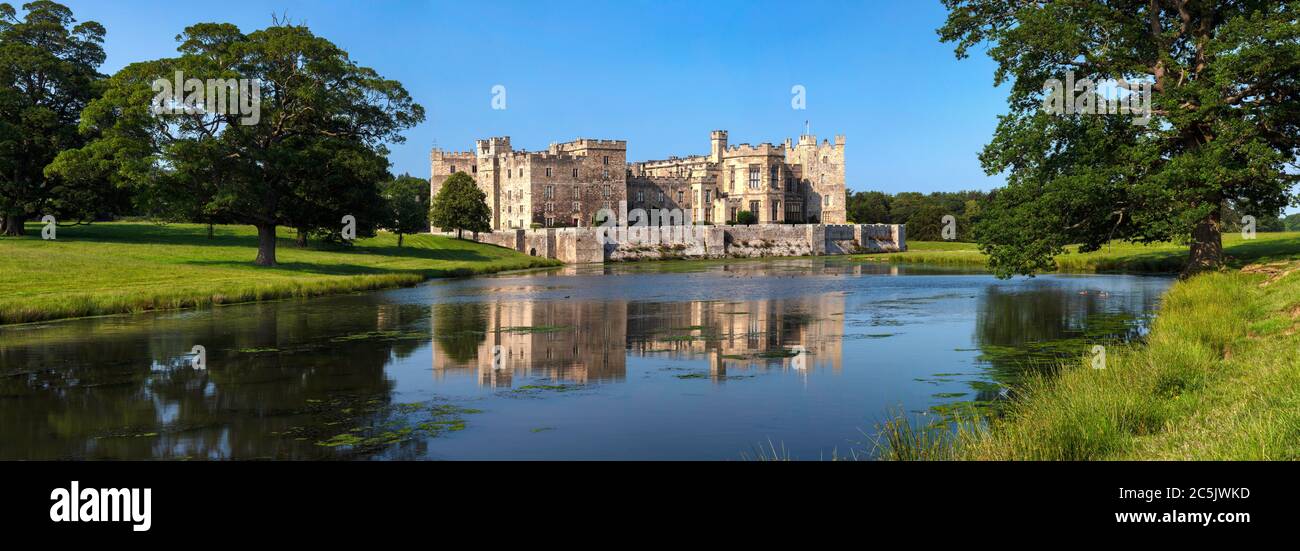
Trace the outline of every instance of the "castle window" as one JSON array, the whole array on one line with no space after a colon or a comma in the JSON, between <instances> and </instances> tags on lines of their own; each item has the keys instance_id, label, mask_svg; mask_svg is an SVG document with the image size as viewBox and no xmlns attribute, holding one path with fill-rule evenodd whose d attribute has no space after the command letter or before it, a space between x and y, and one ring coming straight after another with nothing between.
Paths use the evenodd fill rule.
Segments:
<instances>
[{"instance_id":1,"label":"castle window","mask_svg":"<svg viewBox=\"0 0 1300 551\"><path fill-rule=\"evenodd\" d=\"M772 189L780 189L779 177L779 166L773 165L770 171L770 177L771 185Z\"/></svg>"},{"instance_id":2,"label":"castle window","mask_svg":"<svg viewBox=\"0 0 1300 551\"><path fill-rule=\"evenodd\" d=\"M610 173L608 169L604 169L603 172L603 176L606 180L607 179L610 177Z\"/></svg>"},{"instance_id":3,"label":"castle window","mask_svg":"<svg viewBox=\"0 0 1300 551\"><path fill-rule=\"evenodd\" d=\"M554 197L554 185L547 185L544 189L544 198L549 199Z\"/></svg>"},{"instance_id":4,"label":"castle window","mask_svg":"<svg viewBox=\"0 0 1300 551\"><path fill-rule=\"evenodd\" d=\"M612 189L610 185L607 184L603 186L602 196L607 199L611 197Z\"/></svg>"},{"instance_id":5,"label":"castle window","mask_svg":"<svg viewBox=\"0 0 1300 551\"><path fill-rule=\"evenodd\" d=\"M705 190L704 193L704 197L703 202L707 204L711 202L711 190Z\"/></svg>"},{"instance_id":6,"label":"castle window","mask_svg":"<svg viewBox=\"0 0 1300 551\"><path fill-rule=\"evenodd\" d=\"M760 213L760 201L750 201L750 208L749 212L750 212L756 216Z\"/></svg>"},{"instance_id":7,"label":"castle window","mask_svg":"<svg viewBox=\"0 0 1300 551\"><path fill-rule=\"evenodd\" d=\"M831 206L832 202L832 196L828 195L826 195L824 199L824 203L827 207Z\"/></svg>"},{"instance_id":8,"label":"castle window","mask_svg":"<svg viewBox=\"0 0 1300 551\"><path fill-rule=\"evenodd\" d=\"M450 165L450 172L451 174L455 174L456 172L456 166L454 165Z\"/></svg>"},{"instance_id":9,"label":"castle window","mask_svg":"<svg viewBox=\"0 0 1300 551\"><path fill-rule=\"evenodd\" d=\"M677 201L679 204L684 202L684 192L680 191L678 191L677 196Z\"/></svg>"},{"instance_id":10,"label":"castle window","mask_svg":"<svg viewBox=\"0 0 1300 551\"><path fill-rule=\"evenodd\" d=\"M477 167L476 165L472 165L471 168L472 173L476 174L477 172Z\"/></svg>"},{"instance_id":11,"label":"castle window","mask_svg":"<svg viewBox=\"0 0 1300 551\"><path fill-rule=\"evenodd\" d=\"M609 165L609 156L604 156L603 159L603 165Z\"/></svg>"},{"instance_id":12,"label":"castle window","mask_svg":"<svg viewBox=\"0 0 1300 551\"><path fill-rule=\"evenodd\" d=\"M636 198L637 196L637 202L639 203L644 201L644 191L642 190L638 190L637 193Z\"/></svg>"},{"instance_id":13,"label":"castle window","mask_svg":"<svg viewBox=\"0 0 1300 551\"><path fill-rule=\"evenodd\" d=\"M576 179L577 177L578 179L578 170L577 168L573 168L572 171L572 177Z\"/></svg>"},{"instance_id":14,"label":"castle window","mask_svg":"<svg viewBox=\"0 0 1300 551\"><path fill-rule=\"evenodd\" d=\"M780 201L774 201L771 205L771 215L770 220L774 222L778 220L779 216L780 208Z\"/></svg>"},{"instance_id":15,"label":"castle window","mask_svg":"<svg viewBox=\"0 0 1300 551\"><path fill-rule=\"evenodd\" d=\"M581 203L578 201L574 201L572 204L572 211L575 212L579 212L581 209Z\"/></svg>"},{"instance_id":16,"label":"castle window","mask_svg":"<svg viewBox=\"0 0 1300 551\"><path fill-rule=\"evenodd\" d=\"M551 212L555 209L552 207L554 207L553 203L549 201L545 203L544 208L547 213Z\"/></svg>"},{"instance_id":17,"label":"castle window","mask_svg":"<svg viewBox=\"0 0 1300 551\"><path fill-rule=\"evenodd\" d=\"M545 176L549 178L550 177L552 176L552 170L550 167L546 167L548 168L545 168Z\"/></svg>"},{"instance_id":18,"label":"castle window","mask_svg":"<svg viewBox=\"0 0 1300 551\"><path fill-rule=\"evenodd\" d=\"M555 219L552 217L547 217L546 220L546 226L549 227L553 226L554 224Z\"/></svg>"},{"instance_id":19,"label":"castle window","mask_svg":"<svg viewBox=\"0 0 1300 551\"><path fill-rule=\"evenodd\" d=\"M750 165L749 170L749 189L760 189L760 167L757 165Z\"/></svg>"},{"instance_id":20,"label":"castle window","mask_svg":"<svg viewBox=\"0 0 1300 551\"><path fill-rule=\"evenodd\" d=\"M663 204L665 200L665 195L664 193L661 189L658 193L658 203Z\"/></svg>"}]
</instances>

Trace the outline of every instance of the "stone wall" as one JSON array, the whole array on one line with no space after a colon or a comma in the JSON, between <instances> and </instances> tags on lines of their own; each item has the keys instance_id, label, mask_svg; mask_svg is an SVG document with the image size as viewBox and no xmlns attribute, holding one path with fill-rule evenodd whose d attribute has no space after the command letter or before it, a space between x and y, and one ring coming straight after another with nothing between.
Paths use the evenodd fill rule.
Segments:
<instances>
[{"instance_id":1,"label":"stone wall","mask_svg":"<svg viewBox=\"0 0 1300 551\"><path fill-rule=\"evenodd\" d=\"M566 263L587 263L684 258L744 258L834 255L906 251L905 227L901 225L873 224L865 225L761 224L745 226L718 226L704 225L616 228L550 228L509 230L478 234L477 240L535 256L558 259ZM602 231L609 237L602 239Z\"/></svg>"}]
</instances>

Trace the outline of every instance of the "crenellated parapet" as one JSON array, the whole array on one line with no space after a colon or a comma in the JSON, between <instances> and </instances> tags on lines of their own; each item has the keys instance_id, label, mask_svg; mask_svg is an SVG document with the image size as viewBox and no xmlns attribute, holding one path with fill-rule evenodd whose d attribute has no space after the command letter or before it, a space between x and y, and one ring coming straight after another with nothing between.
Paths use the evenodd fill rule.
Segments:
<instances>
[{"instance_id":1,"label":"crenellated parapet","mask_svg":"<svg viewBox=\"0 0 1300 551\"><path fill-rule=\"evenodd\" d=\"M582 227L590 224L595 212L621 200L648 205L670 203L690 210L692 220L719 224L737 220L741 212L752 212L761 224L806 222L841 223L845 222L844 139L843 135L819 143L814 135L806 135L779 145L770 143L731 145L727 130L712 130L708 153L628 163L626 140L583 138L550 144L543 151L514 150L508 135L477 140L472 152L433 150L430 155L433 187L450 173L463 170L472 174L489 199L493 229L544 227Z\"/></svg>"}]
</instances>

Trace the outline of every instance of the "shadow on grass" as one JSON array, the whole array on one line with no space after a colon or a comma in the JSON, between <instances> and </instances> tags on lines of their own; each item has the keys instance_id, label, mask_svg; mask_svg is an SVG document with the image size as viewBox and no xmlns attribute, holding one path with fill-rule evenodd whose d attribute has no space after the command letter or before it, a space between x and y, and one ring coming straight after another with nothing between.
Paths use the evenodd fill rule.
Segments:
<instances>
[{"instance_id":1,"label":"shadow on grass","mask_svg":"<svg viewBox=\"0 0 1300 551\"><path fill-rule=\"evenodd\" d=\"M338 264L303 262L278 262L276 266L271 268L265 268L269 271L280 271L298 273L307 273L321 275L374 275L407 273L424 275L429 274L433 270L409 269L398 269L351 264ZM234 268L255 266L251 259L247 261L233 260L190 260L182 263L187 265Z\"/></svg>"},{"instance_id":2,"label":"shadow on grass","mask_svg":"<svg viewBox=\"0 0 1300 551\"><path fill-rule=\"evenodd\" d=\"M58 227L58 237L70 241L116 243L176 245L202 247L237 247L250 249L249 262L255 257L259 241L251 226L233 225L216 225L212 239L208 237L206 226L189 224L171 224L163 225L144 222L104 223ZM456 262L476 262L494 260L493 256L483 254L475 248L492 246L472 241L441 238L437 241L430 241L425 234L408 235L403 247L382 241L393 237L366 238L353 245L313 241L305 249L298 247L294 239L282 234L277 238L277 250L308 251L421 259ZM27 235L15 239L39 240L42 224L27 223ZM352 273L391 273L395 270L378 270L373 272L347 272Z\"/></svg>"},{"instance_id":3,"label":"shadow on grass","mask_svg":"<svg viewBox=\"0 0 1300 551\"><path fill-rule=\"evenodd\" d=\"M1228 257L1228 265L1238 268L1252 263L1290 260L1300 258L1300 236L1296 237L1267 239L1259 239L1248 241L1240 241L1225 248L1225 253Z\"/></svg>"},{"instance_id":4,"label":"shadow on grass","mask_svg":"<svg viewBox=\"0 0 1300 551\"><path fill-rule=\"evenodd\" d=\"M440 261L489 261L495 258L469 248L434 248L414 246L409 244L399 248L395 245L362 243L351 247L338 245L321 247L311 249L330 252L349 253L390 257L415 258ZM467 246L490 246L469 241L464 241Z\"/></svg>"},{"instance_id":5,"label":"shadow on grass","mask_svg":"<svg viewBox=\"0 0 1300 551\"><path fill-rule=\"evenodd\" d=\"M169 224L165 225L143 222L131 223L97 223L57 227L58 238L63 239L91 242L124 242L146 244L163 244L205 246L257 246L257 237L251 226L214 226L214 237L208 239L206 226L186 224ZM41 239L42 224L28 222L25 227L26 233L22 238L31 239ZM247 228L247 232L236 230Z\"/></svg>"}]
</instances>

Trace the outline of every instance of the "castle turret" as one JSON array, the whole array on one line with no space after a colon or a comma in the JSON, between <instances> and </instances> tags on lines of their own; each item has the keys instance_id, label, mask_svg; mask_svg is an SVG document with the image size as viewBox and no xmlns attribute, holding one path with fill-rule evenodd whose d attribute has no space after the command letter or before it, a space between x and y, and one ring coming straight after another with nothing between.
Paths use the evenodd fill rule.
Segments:
<instances>
[{"instance_id":1,"label":"castle turret","mask_svg":"<svg viewBox=\"0 0 1300 551\"><path fill-rule=\"evenodd\" d=\"M727 149L728 143L728 133L724 130L714 130L711 134L711 162L717 163L722 160L723 153Z\"/></svg>"}]
</instances>

